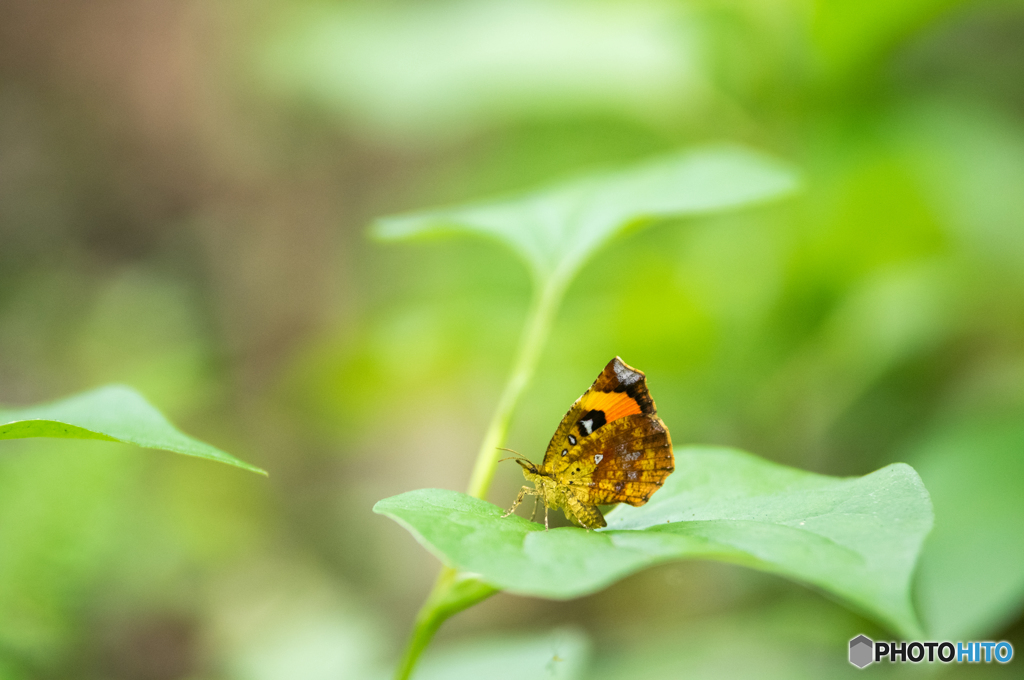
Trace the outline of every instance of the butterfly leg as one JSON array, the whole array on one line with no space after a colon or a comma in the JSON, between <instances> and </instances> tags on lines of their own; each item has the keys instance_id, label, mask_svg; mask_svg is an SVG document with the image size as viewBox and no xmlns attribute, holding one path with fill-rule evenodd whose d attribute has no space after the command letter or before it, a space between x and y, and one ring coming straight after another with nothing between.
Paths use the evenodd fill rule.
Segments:
<instances>
[{"instance_id":1,"label":"butterfly leg","mask_svg":"<svg viewBox=\"0 0 1024 680\"><path fill-rule=\"evenodd\" d=\"M520 490L513 504L509 510L500 517L505 518L512 514L521 503L526 495L535 495L539 492L534 488L523 486Z\"/></svg>"},{"instance_id":2,"label":"butterfly leg","mask_svg":"<svg viewBox=\"0 0 1024 680\"><path fill-rule=\"evenodd\" d=\"M531 515L531 521L536 521L536 517L537 509L540 498L540 494L534 494L535 501Z\"/></svg>"}]
</instances>

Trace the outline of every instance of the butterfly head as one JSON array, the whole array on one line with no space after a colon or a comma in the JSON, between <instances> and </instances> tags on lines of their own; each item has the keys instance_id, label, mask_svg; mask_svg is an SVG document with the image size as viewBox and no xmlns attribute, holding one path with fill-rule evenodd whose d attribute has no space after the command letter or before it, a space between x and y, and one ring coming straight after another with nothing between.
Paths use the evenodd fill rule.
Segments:
<instances>
[{"instance_id":1,"label":"butterfly head","mask_svg":"<svg viewBox=\"0 0 1024 680\"><path fill-rule=\"evenodd\" d=\"M522 467L530 472L535 474L538 473L538 469L536 465L530 461L524 458L515 458L514 460Z\"/></svg>"},{"instance_id":2,"label":"butterfly head","mask_svg":"<svg viewBox=\"0 0 1024 680\"><path fill-rule=\"evenodd\" d=\"M534 474L538 473L538 467L533 463L513 450L499 447L502 450L508 451L517 455L500 459L498 462L509 460L515 460L517 464L518 464L526 470Z\"/></svg>"}]
</instances>

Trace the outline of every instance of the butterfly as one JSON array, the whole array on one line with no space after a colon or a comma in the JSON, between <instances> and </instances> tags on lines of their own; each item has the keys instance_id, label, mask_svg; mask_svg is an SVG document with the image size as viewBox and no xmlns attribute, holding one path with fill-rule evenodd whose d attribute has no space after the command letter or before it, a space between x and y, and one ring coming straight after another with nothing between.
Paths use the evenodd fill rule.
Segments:
<instances>
[{"instance_id":1,"label":"butterfly","mask_svg":"<svg viewBox=\"0 0 1024 680\"><path fill-rule=\"evenodd\" d=\"M540 467L520 455L513 458L523 469L524 478L534 483L534 488L523 486L511 508L502 517L511 515L527 495L534 495L545 504L545 528L548 528L548 509L560 509L573 524L589 529L604 527L606 523L598 505L624 502L634 506L644 505L675 468L669 431L656 413L656 407L647 389L645 375L615 356L605 367L594 383L572 406L563 418L548 446Z\"/></svg>"}]
</instances>

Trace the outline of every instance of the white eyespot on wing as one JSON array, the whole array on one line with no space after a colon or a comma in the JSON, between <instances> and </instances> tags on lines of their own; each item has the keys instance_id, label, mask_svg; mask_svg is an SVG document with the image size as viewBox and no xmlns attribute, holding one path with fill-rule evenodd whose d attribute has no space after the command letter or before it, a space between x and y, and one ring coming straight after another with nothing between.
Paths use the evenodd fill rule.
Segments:
<instances>
[{"instance_id":1,"label":"white eyespot on wing","mask_svg":"<svg viewBox=\"0 0 1024 680\"><path fill-rule=\"evenodd\" d=\"M631 471L627 473L627 478L630 480L636 480L637 478L637 472L633 471Z\"/></svg>"},{"instance_id":2,"label":"white eyespot on wing","mask_svg":"<svg viewBox=\"0 0 1024 680\"><path fill-rule=\"evenodd\" d=\"M598 454L594 456L594 460L595 464L596 464L600 463L603 458L603 454Z\"/></svg>"},{"instance_id":3,"label":"white eyespot on wing","mask_svg":"<svg viewBox=\"0 0 1024 680\"><path fill-rule=\"evenodd\" d=\"M592 433L593 429L593 421L594 420L590 419L580 421L586 430L588 435Z\"/></svg>"}]
</instances>

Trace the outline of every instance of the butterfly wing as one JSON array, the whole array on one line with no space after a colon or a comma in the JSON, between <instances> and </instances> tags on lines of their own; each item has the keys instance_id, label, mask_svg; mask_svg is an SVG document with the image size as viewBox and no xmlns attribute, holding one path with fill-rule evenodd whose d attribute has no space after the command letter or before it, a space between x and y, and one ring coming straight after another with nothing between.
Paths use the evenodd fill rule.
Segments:
<instances>
[{"instance_id":1,"label":"butterfly wing","mask_svg":"<svg viewBox=\"0 0 1024 680\"><path fill-rule=\"evenodd\" d=\"M575 402L558 427L545 454L542 471L555 477L556 481L573 489L574 495L587 504L626 502L636 505L643 504L675 467L668 430L656 415L656 407L647 389L645 375L616 357L608 363L591 388Z\"/></svg>"},{"instance_id":2,"label":"butterfly wing","mask_svg":"<svg viewBox=\"0 0 1024 680\"><path fill-rule=\"evenodd\" d=\"M634 414L610 423L606 432L598 439L585 441L579 459L555 479L568 478L581 501L590 504L607 504L624 502L636 506L645 504L674 469L674 458L667 428L657 416L648 414Z\"/></svg>"}]
</instances>

